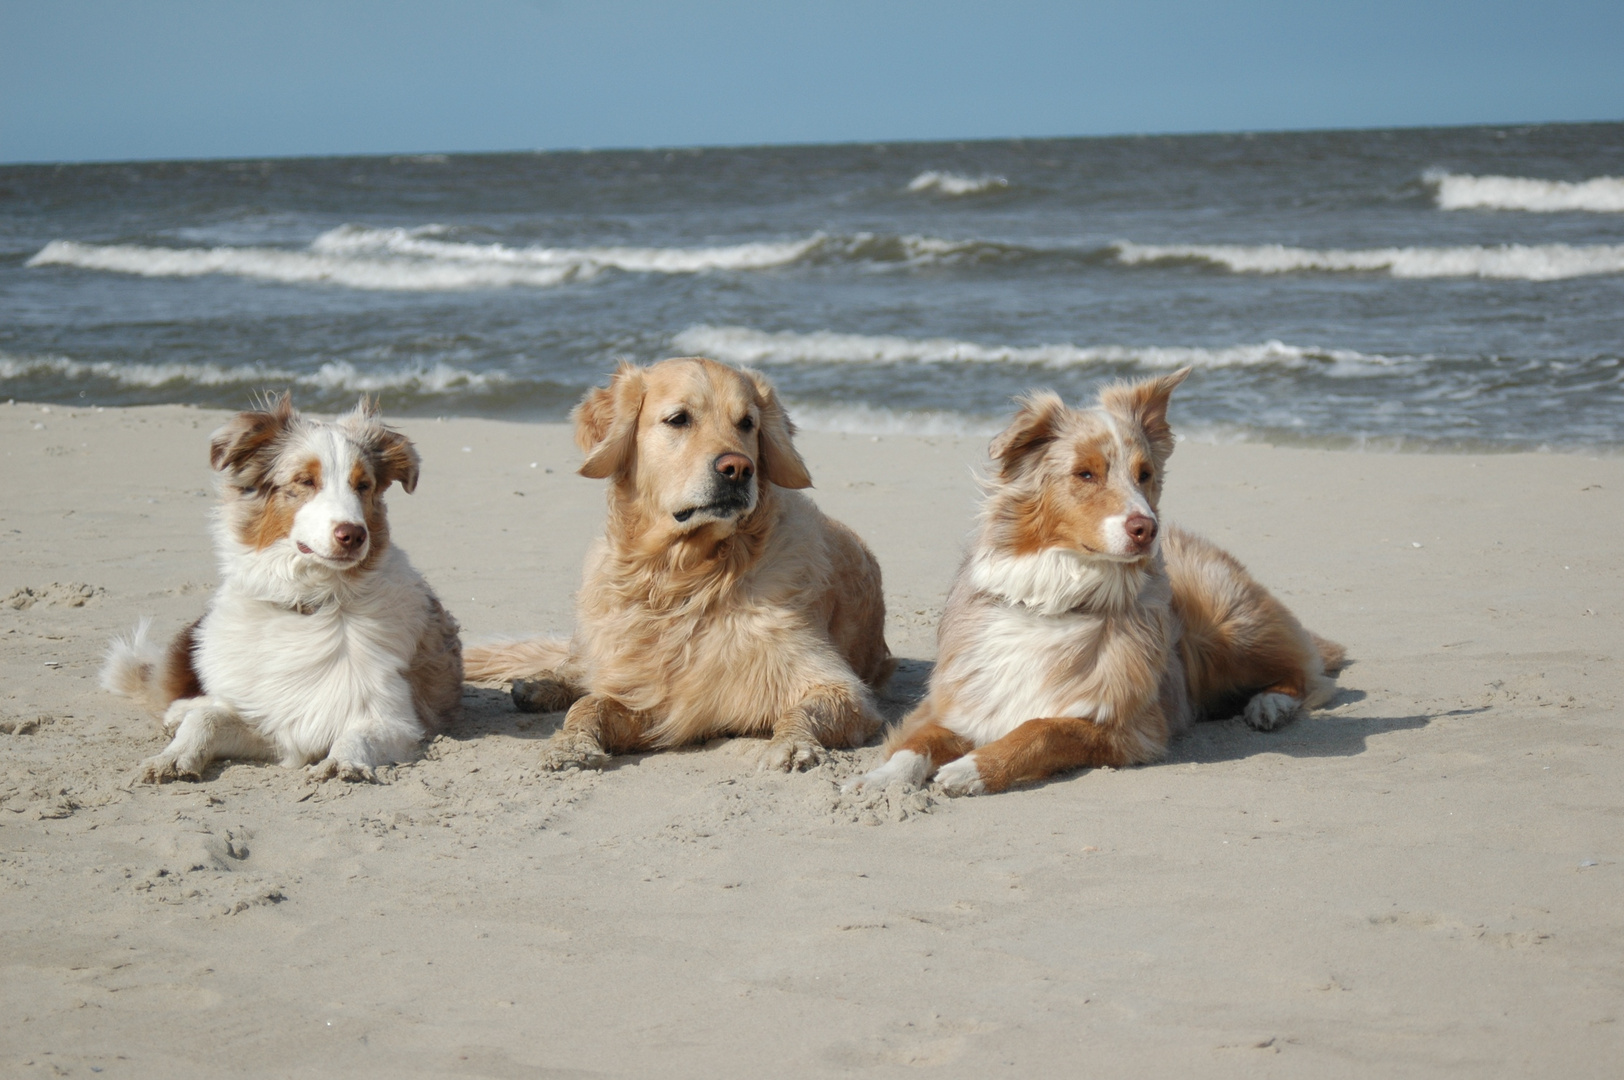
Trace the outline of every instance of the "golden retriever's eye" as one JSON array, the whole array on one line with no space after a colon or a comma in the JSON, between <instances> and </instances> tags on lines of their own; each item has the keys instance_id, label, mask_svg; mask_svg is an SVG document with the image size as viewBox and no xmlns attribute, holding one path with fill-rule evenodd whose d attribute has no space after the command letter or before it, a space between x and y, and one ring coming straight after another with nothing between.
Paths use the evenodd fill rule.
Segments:
<instances>
[{"instance_id":1,"label":"golden retriever's eye","mask_svg":"<svg viewBox=\"0 0 1624 1080\"><path fill-rule=\"evenodd\" d=\"M755 422L753 418L747 415L738 422L738 429L746 433L752 431L755 427Z\"/></svg>"},{"instance_id":2,"label":"golden retriever's eye","mask_svg":"<svg viewBox=\"0 0 1624 1080\"><path fill-rule=\"evenodd\" d=\"M686 427L690 422L690 417L687 411L683 410L676 413L666 418L664 422L670 426L678 428Z\"/></svg>"}]
</instances>

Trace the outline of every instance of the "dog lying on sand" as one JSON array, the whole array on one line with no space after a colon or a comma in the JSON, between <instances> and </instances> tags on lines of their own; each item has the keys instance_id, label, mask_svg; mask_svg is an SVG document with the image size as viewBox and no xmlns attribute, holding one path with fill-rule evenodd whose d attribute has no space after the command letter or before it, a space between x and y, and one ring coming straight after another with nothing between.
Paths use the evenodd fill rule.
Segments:
<instances>
[{"instance_id":1,"label":"dog lying on sand","mask_svg":"<svg viewBox=\"0 0 1624 1080\"><path fill-rule=\"evenodd\" d=\"M763 768L808 768L822 759L824 748L860 746L880 729L871 691L883 685L895 667L884 639L884 604L878 563L853 531L823 515L801 491L812 483L792 440L793 428L766 378L700 358L680 358L645 367L621 365L607 387L591 390L573 413L577 442L586 456L580 474L609 481L606 533L586 558L573 638L469 647L466 660L469 679L515 680L515 703L532 711L570 711L543 755L548 767L601 766L610 754L677 746L724 735L770 735Z\"/></svg>"},{"instance_id":2,"label":"dog lying on sand","mask_svg":"<svg viewBox=\"0 0 1624 1080\"><path fill-rule=\"evenodd\" d=\"M139 778L152 783L199 776L217 758L270 759L292 768L311 763L314 778L372 779L378 766L411 758L423 738L460 709L462 670L458 626L399 548L392 545L383 494L393 481L413 492L419 476L419 456L408 439L384 426L368 400L334 424L302 417L285 394L267 410L241 413L211 436L210 461L222 475L215 538L221 581L204 614L163 649L150 642L145 619L131 639L114 641L102 677L105 688L136 698L159 717L170 744L140 767Z\"/></svg>"},{"instance_id":3,"label":"dog lying on sand","mask_svg":"<svg viewBox=\"0 0 1624 1080\"><path fill-rule=\"evenodd\" d=\"M1185 369L1167 376L1106 388L1093 409L1073 410L1050 392L1026 396L1011 424L989 447L995 464L976 535L950 594L939 631L939 655L926 698L886 740L884 764L848 784L849 789L936 780L949 795L995 792L1072 768L1142 764L1162 758L1170 740L1198 716L1241 714L1253 728L1268 730L1329 699L1346 658L1342 647L1311 634L1230 555L1192 534L1162 526L1156 509L1174 439L1166 418L1170 395L1190 372Z\"/></svg>"}]
</instances>

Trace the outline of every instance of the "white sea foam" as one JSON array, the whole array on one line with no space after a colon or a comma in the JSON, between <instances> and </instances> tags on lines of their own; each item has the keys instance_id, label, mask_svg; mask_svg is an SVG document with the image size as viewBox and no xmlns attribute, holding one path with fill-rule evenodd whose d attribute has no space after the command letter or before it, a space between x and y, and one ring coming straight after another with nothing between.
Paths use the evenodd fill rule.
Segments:
<instances>
[{"instance_id":1,"label":"white sea foam","mask_svg":"<svg viewBox=\"0 0 1624 1080\"><path fill-rule=\"evenodd\" d=\"M1443 210L1482 209L1509 210L1543 213L1578 211L1585 212L1624 213L1624 177L1597 177L1577 183L1518 177L1453 174L1440 170L1429 170L1422 179L1436 187L1435 204Z\"/></svg>"},{"instance_id":2,"label":"white sea foam","mask_svg":"<svg viewBox=\"0 0 1624 1080\"><path fill-rule=\"evenodd\" d=\"M870 435L990 436L1002 429L999 419L941 411L921 410L895 410L863 404L841 407L809 404L790 400L785 407L798 428L807 431Z\"/></svg>"},{"instance_id":3,"label":"white sea foam","mask_svg":"<svg viewBox=\"0 0 1624 1080\"><path fill-rule=\"evenodd\" d=\"M1624 272L1624 245L1513 245L1430 248L1418 247L1351 250L1298 248L1281 245L1144 245L1121 241L1113 245L1119 261L1129 264L1187 260L1207 261L1241 273L1277 274L1304 271L1384 272L1395 278L1475 277L1511 280L1547 281Z\"/></svg>"},{"instance_id":4,"label":"white sea foam","mask_svg":"<svg viewBox=\"0 0 1624 1080\"><path fill-rule=\"evenodd\" d=\"M960 196L977 194L1009 188L1009 182L1005 177L987 175L972 177L942 171L930 170L917 175L908 185L907 190L913 192L932 192L949 196Z\"/></svg>"},{"instance_id":5,"label":"white sea foam","mask_svg":"<svg viewBox=\"0 0 1624 1080\"><path fill-rule=\"evenodd\" d=\"M408 230L343 226L319 235L305 250L253 247L172 248L122 244L105 245L53 240L27 262L28 267L58 265L152 277L191 277L220 274L289 283L317 283L375 290L428 291L526 286L547 287L590 278L608 269L639 273L685 274L719 270L760 270L793 263L824 247L830 240L821 234L795 241L696 248L601 247L591 248L510 247L502 244L474 244L434 239L445 230L437 225Z\"/></svg>"},{"instance_id":6,"label":"white sea foam","mask_svg":"<svg viewBox=\"0 0 1624 1080\"><path fill-rule=\"evenodd\" d=\"M513 382L504 372L475 372L442 363L374 369L360 368L346 361L331 361L308 373L255 365L221 366L216 364L83 362L60 356L22 357L0 354L0 383L27 378L53 378L68 380L98 378L131 388L159 388L171 386L283 385L354 393L408 390L426 393L492 389Z\"/></svg>"},{"instance_id":7,"label":"white sea foam","mask_svg":"<svg viewBox=\"0 0 1624 1080\"><path fill-rule=\"evenodd\" d=\"M1173 346L1147 346L1046 344L1034 346L992 346L943 338L924 339L832 333L765 332L745 327L699 325L683 331L673 337L673 346L681 353L706 356L735 364L856 363L879 364L926 363L980 363L1025 365L1056 368L1108 364L1167 369L1183 366L1212 367L1269 365L1295 367L1331 365L1351 374L1355 369L1392 366L1402 360L1344 350L1305 348L1276 341L1216 348Z\"/></svg>"}]
</instances>

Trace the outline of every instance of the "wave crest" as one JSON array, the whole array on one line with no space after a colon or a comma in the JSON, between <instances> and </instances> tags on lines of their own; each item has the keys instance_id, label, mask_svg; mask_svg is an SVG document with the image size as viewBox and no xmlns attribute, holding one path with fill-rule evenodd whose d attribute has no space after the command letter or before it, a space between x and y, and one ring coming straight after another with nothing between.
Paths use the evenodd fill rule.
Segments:
<instances>
[{"instance_id":1,"label":"wave crest","mask_svg":"<svg viewBox=\"0 0 1624 1080\"><path fill-rule=\"evenodd\" d=\"M1295 248L1282 245L1144 245L1120 241L1114 245L1118 261L1128 265L1186 261L1208 262L1241 273L1277 274L1304 271L1351 272L1385 272L1395 278L1481 277L1486 279L1547 281L1624 272L1624 245L1569 245L1565 244L1395 248L1352 250Z\"/></svg>"},{"instance_id":2,"label":"wave crest","mask_svg":"<svg viewBox=\"0 0 1624 1080\"><path fill-rule=\"evenodd\" d=\"M0 354L0 383L33 378L56 378L64 381L98 379L133 388L152 389L183 386L288 385L337 392L372 393L388 391L432 392L492 390L514 382L505 372L476 372L443 363L374 369L360 368L346 361L331 361L308 373L255 365L222 366L213 364L85 362L59 356L23 357Z\"/></svg>"},{"instance_id":3,"label":"wave crest","mask_svg":"<svg viewBox=\"0 0 1624 1080\"><path fill-rule=\"evenodd\" d=\"M906 189L911 192L930 192L953 197L978 194L1009 188L1009 181L1004 177L988 175L973 177L942 171L930 170L913 177Z\"/></svg>"},{"instance_id":4,"label":"wave crest","mask_svg":"<svg viewBox=\"0 0 1624 1080\"><path fill-rule=\"evenodd\" d=\"M1006 364L1056 368L1095 365L1117 365L1164 369L1190 365L1199 367L1336 365L1350 370L1361 367L1390 367L1401 360L1351 351L1297 347L1277 341L1217 348L1058 344L1031 346L990 346L944 338L925 339L833 333L765 332L745 327L700 325L684 330L671 339L676 350L687 355L701 355L736 364L856 363L861 364L949 363Z\"/></svg>"},{"instance_id":5,"label":"wave crest","mask_svg":"<svg viewBox=\"0 0 1624 1080\"><path fill-rule=\"evenodd\" d=\"M1423 175L1423 181L1436 187L1435 201L1440 210L1480 209L1509 210L1543 213L1572 212L1624 213L1624 178L1604 176L1575 183L1540 179L1491 175L1477 176L1430 170Z\"/></svg>"}]
</instances>

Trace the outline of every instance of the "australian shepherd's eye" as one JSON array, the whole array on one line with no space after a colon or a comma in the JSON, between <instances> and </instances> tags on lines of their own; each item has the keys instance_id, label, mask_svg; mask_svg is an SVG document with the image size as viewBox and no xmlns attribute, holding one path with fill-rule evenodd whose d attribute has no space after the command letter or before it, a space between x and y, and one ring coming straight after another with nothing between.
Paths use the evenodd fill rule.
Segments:
<instances>
[{"instance_id":1,"label":"australian shepherd's eye","mask_svg":"<svg viewBox=\"0 0 1624 1080\"><path fill-rule=\"evenodd\" d=\"M1095 473L1089 469L1083 469L1076 474L1078 478L1088 482L1093 482L1096 478Z\"/></svg>"},{"instance_id":2,"label":"australian shepherd's eye","mask_svg":"<svg viewBox=\"0 0 1624 1080\"><path fill-rule=\"evenodd\" d=\"M1141 467L1139 474L1138 482L1142 485L1150 482L1153 476L1152 470L1147 467Z\"/></svg>"},{"instance_id":3,"label":"australian shepherd's eye","mask_svg":"<svg viewBox=\"0 0 1624 1080\"><path fill-rule=\"evenodd\" d=\"M296 479L296 483L300 486L312 489L316 487L316 483L313 477L307 476L301 476Z\"/></svg>"},{"instance_id":4,"label":"australian shepherd's eye","mask_svg":"<svg viewBox=\"0 0 1624 1080\"><path fill-rule=\"evenodd\" d=\"M372 483L367 480L363 480L356 484L355 489L358 494L363 495L367 494L372 488Z\"/></svg>"},{"instance_id":5,"label":"australian shepherd's eye","mask_svg":"<svg viewBox=\"0 0 1624 1080\"><path fill-rule=\"evenodd\" d=\"M679 411L666 418L663 422L672 427L679 428L688 426L690 419L689 414L685 411Z\"/></svg>"},{"instance_id":6,"label":"australian shepherd's eye","mask_svg":"<svg viewBox=\"0 0 1624 1080\"><path fill-rule=\"evenodd\" d=\"M750 416L746 414L738 423L739 430L747 433L753 430L755 426L755 420Z\"/></svg>"}]
</instances>

